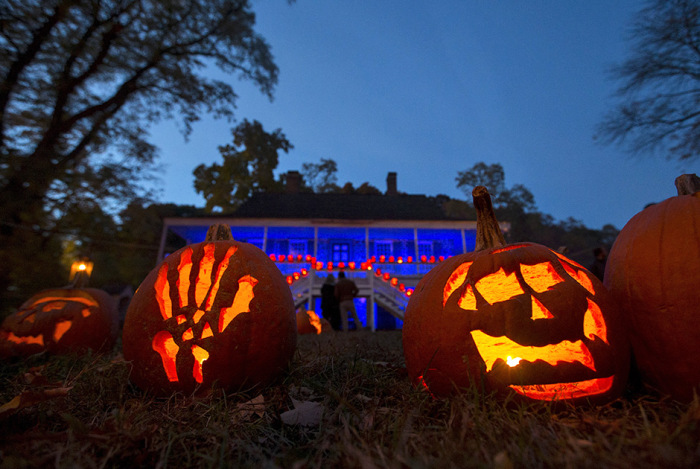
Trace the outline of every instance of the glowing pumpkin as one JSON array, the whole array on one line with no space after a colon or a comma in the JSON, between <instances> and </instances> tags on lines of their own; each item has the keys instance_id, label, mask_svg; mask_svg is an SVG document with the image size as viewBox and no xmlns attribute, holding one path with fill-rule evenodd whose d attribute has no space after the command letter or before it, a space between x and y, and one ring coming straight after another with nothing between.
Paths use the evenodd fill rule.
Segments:
<instances>
[{"instance_id":1,"label":"glowing pumpkin","mask_svg":"<svg viewBox=\"0 0 700 469\"><path fill-rule=\"evenodd\" d=\"M105 351L111 349L115 343L118 331L118 314L115 302L107 293L99 289L82 287L84 277L80 276L74 284L68 287L41 291L22 304L18 311L5 318L0 329L0 357L26 356L45 351L57 354L79 353L91 349L95 351Z\"/></svg>"},{"instance_id":2,"label":"glowing pumpkin","mask_svg":"<svg viewBox=\"0 0 700 469\"><path fill-rule=\"evenodd\" d=\"M332 328L329 322L324 318L320 318L314 311L301 309L296 315L297 327L297 331L299 335L312 334L320 334L323 332L331 332Z\"/></svg>"},{"instance_id":3,"label":"glowing pumpkin","mask_svg":"<svg viewBox=\"0 0 700 469\"><path fill-rule=\"evenodd\" d=\"M409 375L415 384L427 387L433 395L442 396L476 385L490 391L513 395L526 400L560 400L575 403L582 401L605 401L620 395L625 385L629 364L629 349L611 297L600 281L578 264L543 246L531 242L506 245L495 217L488 192L482 185L473 191L474 204L477 209L477 239L475 252L452 257L435 267L419 282L407 306L403 332L404 355Z\"/></svg>"},{"instance_id":4,"label":"glowing pumpkin","mask_svg":"<svg viewBox=\"0 0 700 469\"><path fill-rule=\"evenodd\" d=\"M178 391L190 393L197 389L206 390L215 383L227 390L238 390L265 386L278 378L290 361L296 346L296 328L293 302L290 290L280 271L264 252L250 244L233 240L228 226L213 225L204 242L187 246L169 256L146 277L133 297L126 315L122 338L124 357L133 363L131 379L138 386L162 395Z\"/></svg>"},{"instance_id":5,"label":"glowing pumpkin","mask_svg":"<svg viewBox=\"0 0 700 469\"><path fill-rule=\"evenodd\" d=\"M637 366L644 382L661 391L683 401L691 401L694 389L700 393L700 368L697 358L700 354L700 179L695 175L682 175L676 181L678 195L646 208L631 218L618 235L607 261L604 283L619 302L625 317Z\"/></svg>"}]
</instances>

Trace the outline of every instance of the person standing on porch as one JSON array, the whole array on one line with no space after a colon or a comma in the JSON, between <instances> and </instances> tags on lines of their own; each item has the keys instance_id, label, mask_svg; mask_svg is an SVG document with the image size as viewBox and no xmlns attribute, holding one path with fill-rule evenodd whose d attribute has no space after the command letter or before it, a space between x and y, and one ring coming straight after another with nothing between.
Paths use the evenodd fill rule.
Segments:
<instances>
[{"instance_id":1,"label":"person standing on porch","mask_svg":"<svg viewBox=\"0 0 700 469\"><path fill-rule=\"evenodd\" d=\"M356 326L357 330L363 330L364 327L358 317L354 303L354 298L359 292L359 290L354 282L346 277L344 272L340 271L338 274L338 280L335 287L335 295L339 302L340 313L342 324L342 330L347 333L348 329L348 313L350 313Z\"/></svg>"},{"instance_id":2,"label":"person standing on porch","mask_svg":"<svg viewBox=\"0 0 700 469\"><path fill-rule=\"evenodd\" d=\"M323 317L329 321L333 329L334 330L338 331L342 329L341 324L341 319L338 299L335 297L335 278L332 273L329 273L321 289L321 308Z\"/></svg>"}]
</instances>

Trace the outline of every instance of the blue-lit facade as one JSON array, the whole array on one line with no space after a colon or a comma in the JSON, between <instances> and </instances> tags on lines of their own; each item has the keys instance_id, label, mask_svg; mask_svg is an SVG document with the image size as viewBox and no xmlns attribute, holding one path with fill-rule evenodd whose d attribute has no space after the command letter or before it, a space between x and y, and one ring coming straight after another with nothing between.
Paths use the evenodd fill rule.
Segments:
<instances>
[{"instance_id":1,"label":"blue-lit facade","mask_svg":"<svg viewBox=\"0 0 700 469\"><path fill-rule=\"evenodd\" d=\"M311 256L323 262L346 263L352 261L359 264L375 257L413 259L417 262L423 257L445 258L474 250L476 230L472 223L464 222L413 222L426 227L392 227L372 226L298 226L265 224L260 220L251 220L245 225L238 225L244 220L215 220L220 223L229 223L234 239L255 245L269 255ZM167 219L166 229L182 238L185 244L204 241L209 225L215 221L211 219ZM415 275L423 272L416 272L416 266L405 263L401 266L404 275ZM169 253L161 252L161 259ZM252 222L260 225L251 226Z\"/></svg>"},{"instance_id":2,"label":"blue-lit facade","mask_svg":"<svg viewBox=\"0 0 700 469\"><path fill-rule=\"evenodd\" d=\"M175 237L184 245L203 241L209 226L214 223L224 223L230 226L234 239L255 245L273 258L291 257L295 260L276 263L284 275L289 276L302 269L308 269L308 289L295 295L296 305L315 310L320 316L320 288L329 272L337 274L339 264L344 263L346 274L360 286L360 294L356 301L356 307L363 324L375 330L401 328L403 312L382 303L378 288L387 288L381 277L374 277L378 268L394 277L407 289L411 289L441 259L474 250L476 230L475 222L446 220L442 221L411 220L401 221L383 221L371 220L347 223L340 221L317 221L300 219L172 218L166 219L159 257L163 258L179 247L171 242L168 249L164 240ZM359 266L371 259L373 270L362 270ZM309 256L322 264L322 270L308 263ZM347 267L351 262L356 265L352 270ZM326 268L329 262L334 266L330 270ZM295 294L296 284L291 287Z\"/></svg>"}]
</instances>

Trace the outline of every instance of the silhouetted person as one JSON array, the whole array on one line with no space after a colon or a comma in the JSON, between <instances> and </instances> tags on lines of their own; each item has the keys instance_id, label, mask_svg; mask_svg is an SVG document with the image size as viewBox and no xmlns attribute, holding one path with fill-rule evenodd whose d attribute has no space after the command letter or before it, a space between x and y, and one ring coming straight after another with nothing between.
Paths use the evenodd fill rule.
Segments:
<instances>
[{"instance_id":1,"label":"silhouetted person","mask_svg":"<svg viewBox=\"0 0 700 469\"><path fill-rule=\"evenodd\" d=\"M323 317L328 320L334 330L341 330L341 318L339 306L339 302L335 295L335 278L333 274L329 274L321 288L321 308Z\"/></svg>"},{"instance_id":2,"label":"silhouetted person","mask_svg":"<svg viewBox=\"0 0 700 469\"><path fill-rule=\"evenodd\" d=\"M598 247L593 250L594 257L594 261L589 270L592 273L602 281L604 277L606 263L608 254L606 249L603 247Z\"/></svg>"},{"instance_id":3,"label":"silhouetted person","mask_svg":"<svg viewBox=\"0 0 700 469\"><path fill-rule=\"evenodd\" d=\"M343 331L348 332L348 313L352 314L352 316L358 330L364 329L364 328L358 317L354 303L354 298L359 292L359 290L354 282L346 277L344 272L340 271L338 275L338 281L335 287L335 295L339 302L339 306Z\"/></svg>"}]
</instances>

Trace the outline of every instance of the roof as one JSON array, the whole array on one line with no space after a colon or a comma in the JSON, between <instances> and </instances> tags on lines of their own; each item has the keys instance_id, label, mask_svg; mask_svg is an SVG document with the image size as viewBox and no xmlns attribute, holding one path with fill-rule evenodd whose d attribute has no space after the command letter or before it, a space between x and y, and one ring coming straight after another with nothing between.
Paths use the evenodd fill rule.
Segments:
<instances>
[{"instance_id":1,"label":"roof","mask_svg":"<svg viewBox=\"0 0 700 469\"><path fill-rule=\"evenodd\" d=\"M459 220L458 218L450 217L445 214L438 198L419 195L398 194L394 195L371 194L309 193L256 193L232 214L238 218L277 218L355 220Z\"/></svg>"}]
</instances>

